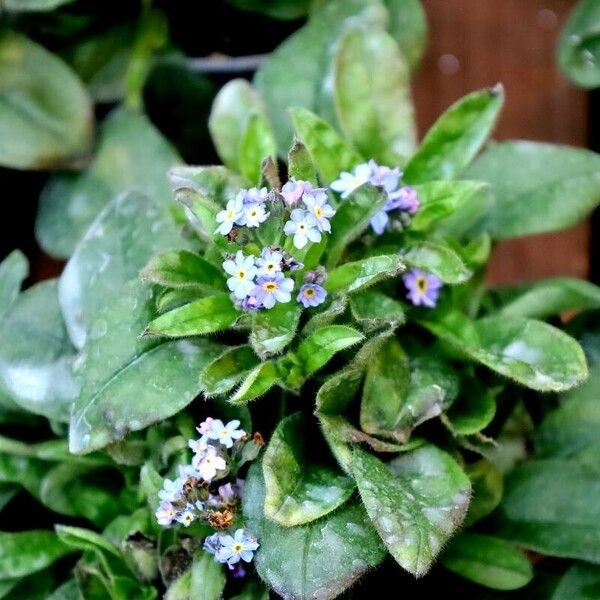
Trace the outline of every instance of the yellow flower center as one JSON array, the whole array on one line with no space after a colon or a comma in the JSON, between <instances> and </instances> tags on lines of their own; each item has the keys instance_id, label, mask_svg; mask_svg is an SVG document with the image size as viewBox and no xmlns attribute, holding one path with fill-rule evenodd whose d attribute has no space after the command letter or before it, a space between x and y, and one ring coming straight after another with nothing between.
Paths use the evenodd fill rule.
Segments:
<instances>
[{"instance_id":1,"label":"yellow flower center","mask_svg":"<svg viewBox=\"0 0 600 600\"><path fill-rule=\"evenodd\" d=\"M416 282L416 286L419 292L423 294L427 292L428 287L428 283L426 278L422 276L421 276L417 278Z\"/></svg>"},{"instance_id":2,"label":"yellow flower center","mask_svg":"<svg viewBox=\"0 0 600 600\"><path fill-rule=\"evenodd\" d=\"M323 212L321 207L317 206L314 212L317 218L321 218L323 216Z\"/></svg>"},{"instance_id":3,"label":"yellow flower center","mask_svg":"<svg viewBox=\"0 0 600 600\"><path fill-rule=\"evenodd\" d=\"M274 293L277 289L277 284L274 282L268 282L263 284L263 289L269 293Z\"/></svg>"},{"instance_id":4,"label":"yellow flower center","mask_svg":"<svg viewBox=\"0 0 600 600\"><path fill-rule=\"evenodd\" d=\"M246 275L246 272L244 270L240 270L239 272L238 270L238 278L241 279L245 279Z\"/></svg>"},{"instance_id":5,"label":"yellow flower center","mask_svg":"<svg viewBox=\"0 0 600 600\"><path fill-rule=\"evenodd\" d=\"M305 290L305 294L307 297L311 297L315 295L316 292L315 291L313 288L309 288Z\"/></svg>"},{"instance_id":6,"label":"yellow flower center","mask_svg":"<svg viewBox=\"0 0 600 600\"><path fill-rule=\"evenodd\" d=\"M240 552L244 549L243 548L242 544L238 543L237 543L233 545L233 548L232 548L235 553L242 553Z\"/></svg>"},{"instance_id":7,"label":"yellow flower center","mask_svg":"<svg viewBox=\"0 0 600 600\"><path fill-rule=\"evenodd\" d=\"M234 211L232 210L228 210L226 214L227 221L228 220L232 220L234 216Z\"/></svg>"},{"instance_id":8,"label":"yellow flower center","mask_svg":"<svg viewBox=\"0 0 600 600\"><path fill-rule=\"evenodd\" d=\"M250 216L252 217L254 217L258 214L256 210L254 209L250 211Z\"/></svg>"}]
</instances>

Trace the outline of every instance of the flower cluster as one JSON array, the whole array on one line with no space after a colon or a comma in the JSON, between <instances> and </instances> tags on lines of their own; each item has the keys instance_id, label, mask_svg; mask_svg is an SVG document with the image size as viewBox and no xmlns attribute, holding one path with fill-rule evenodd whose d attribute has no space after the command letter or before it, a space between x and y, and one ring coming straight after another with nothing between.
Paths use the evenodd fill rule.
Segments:
<instances>
[{"instance_id":1,"label":"flower cluster","mask_svg":"<svg viewBox=\"0 0 600 600\"><path fill-rule=\"evenodd\" d=\"M165 479L158 495L161 502L155 514L159 524L168 527L178 523L187 528L198 519L208 523L215 529L224 531L208 537L203 547L215 555L215 561L228 564L231 569L240 559L249 563L259 543L246 531L238 528L231 533L242 495L244 480L237 478L232 482L223 483L224 479L236 472L242 464L255 458L264 443L260 434L250 435L240 428L240 421L234 420L224 424L222 420L208 417L197 429L201 436L197 439L191 439L188 444L194 454L190 465L179 465L179 475L175 480Z\"/></svg>"},{"instance_id":2,"label":"flower cluster","mask_svg":"<svg viewBox=\"0 0 600 600\"><path fill-rule=\"evenodd\" d=\"M216 219L219 225L215 233L219 233L223 235L228 235L231 231L234 225L256 228L268 218L269 214L265 208L265 202L268 196L268 190L264 188L241 189L236 198L231 200L227 203L226 208L217 214Z\"/></svg>"},{"instance_id":3,"label":"flower cluster","mask_svg":"<svg viewBox=\"0 0 600 600\"><path fill-rule=\"evenodd\" d=\"M278 303L288 303L291 299L291 294L294 288L294 279L285 276L289 272L301 269L303 265L282 249L277 247L268 247L263 249L259 257L245 255L241 250L223 263L223 268L228 275L227 284L235 299L240 302L240 307L245 310L257 310L261 308L271 309ZM317 285L313 288L307 288L305 283L297 297L297 301L306 307L319 305L324 301L327 293L321 286Z\"/></svg>"},{"instance_id":4,"label":"flower cluster","mask_svg":"<svg viewBox=\"0 0 600 600\"><path fill-rule=\"evenodd\" d=\"M343 200L360 186L367 183L383 188L387 195L387 201L383 209L376 213L371 220L371 226L374 232L378 235L382 234L388 225L392 224L399 228L403 228L410 224L410 217L418 211L420 205L417 193L414 189L408 186L399 186L402 174L398 168L391 168L379 165L372 159L357 166L352 173L342 172L337 180L331 183L331 189L339 193Z\"/></svg>"}]
</instances>

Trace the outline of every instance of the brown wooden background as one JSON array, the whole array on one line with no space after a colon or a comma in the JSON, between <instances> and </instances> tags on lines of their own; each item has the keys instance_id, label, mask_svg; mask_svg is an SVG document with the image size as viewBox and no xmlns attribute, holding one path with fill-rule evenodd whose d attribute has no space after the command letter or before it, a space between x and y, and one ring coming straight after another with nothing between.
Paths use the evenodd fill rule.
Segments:
<instances>
[{"instance_id":1,"label":"brown wooden background","mask_svg":"<svg viewBox=\"0 0 600 600\"><path fill-rule=\"evenodd\" d=\"M423 0L429 19L430 26L428 50L416 80L414 92L420 131L424 132L444 109L461 96L474 89L503 82L507 97L505 109L495 132L495 139L522 138L581 146L587 146L588 108L587 95L573 86L559 73L556 63L556 41L566 17L574 4L574 0ZM504 282L561 275L588 276L590 232L589 224L584 224L571 230L557 234L541 235L502 243L495 251L490 270L490 282Z\"/></svg>"}]
</instances>

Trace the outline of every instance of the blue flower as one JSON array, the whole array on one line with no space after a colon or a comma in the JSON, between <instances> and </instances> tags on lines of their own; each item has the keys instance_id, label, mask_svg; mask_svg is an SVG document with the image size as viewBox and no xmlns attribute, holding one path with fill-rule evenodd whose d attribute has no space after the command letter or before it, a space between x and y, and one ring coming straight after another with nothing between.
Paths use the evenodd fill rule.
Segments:
<instances>
[{"instance_id":1,"label":"blue flower","mask_svg":"<svg viewBox=\"0 0 600 600\"><path fill-rule=\"evenodd\" d=\"M411 303L417 306L421 305L430 308L432 308L436 306L440 291L443 286L443 282L435 275L429 274L417 269L414 269L403 276L404 283L408 291L407 296Z\"/></svg>"},{"instance_id":2,"label":"blue flower","mask_svg":"<svg viewBox=\"0 0 600 600\"><path fill-rule=\"evenodd\" d=\"M413 216L418 211L420 204L416 190L409 186L404 186L396 191L388 195L388 201L386 204L386 210L392 210L397 209L405 212Z\"/></svg>"},{"instance_id":3,"label":"blue flower","mask_svg":"<svg viewBox=\"0 0 600 600\"><path fill-rule=\"evenodd\" d=\"M372 174L372 167L367 163L362 163L355 168L353 173L345 172L340 173L340 177L329 185L331 189L341 194L341 198L345 199L354 191L369 181Z\"/></svg>"},{"instance_id":4,"label":"blue flower","mask_svg":"<svg viewBox=\"0 0 600 600\"><path fill-rule=\"evenodd\" d=\"M194 510L194 505L188 504L184 510L177 515L176 520L182 524L186 527L188 527L192 524L196 517Z\"/></svg>"},{"instance_id":5,"label":"blue flower","mask_svg":"<svg viewBox=\"0 0 600 600\"><path fill-rule=\"evenodd\" d=\"M296 180L295 178L291 178L282 188L280 193L289 207L295 205L305 193L309 193L315 191L320 191L325 188L318 188L315 190L310 182L303 180Z\"/></svg>"},{"instance_id":6,"label":"blue flower","mask_svg":"<svg viewBox=\"0 0 600 600\"><path fill-rule=\"evenodd\" d=\"M231 200L227 203L226 208L217 213L216 220L219 224L215 232L224 235L229 234L234 225L243 216L243 205L242 198L239 194L236 198Z\"/></svg>"},{"instance_id":7,"label":"blue flower","mask_svg":"<svg viewBox=\"0 0 600 600\"><path fill-rule=\"evenodd\" d=\"M220 562L225 562L229 565L233 565L242 560L248 563L251 562L255 552L259 546L257 539L248 534L245 530L240 528L236 530L233 536L227 534L220 536L220 546L215 555L216 559Z\"/></svg>"},{"instance_id":8,"label":"blue flower","mask_svg":"<svg viewBox=\"0 0 600 600\"><path fill-rule=\"evenodd\" d=\"M243 429L238 429L240 422L239 420L232 420L225 425L220 419L214 419L211 424L211 428L206 435L209 439L216 440L227 448L231 448L235 440L242 438L246 433Z\"/></svg>"},{"instance_id":9,"label":"blue flower","mask_svg":"<svg viewBox=\"0 0 600 600\"><path fill-rule=\"evenodd\" d=\"M284 233L289 236L293 234L293 242L295 247L299 249L304 248L309 241L316 243L321 242L321 234L318 229L318 225L315 217L306 210L298 209L294 209L291 213L291 220L287 221L284 227Z\"/></svg>"},{"instance_id":10,"label":"blue flower","mask_svg":"<svg viewBox=\"0 0 600 600\"><path fill-rule=\"evenodd\" d=\"M271 277L267 277L263 276L258 278L256 282L256 286L252 292L253 295L260 299L262 304L265 308L270 309L278 302L283 303L288 303L291 299L291 292L294 286L294 281L290 278L285 278L282 273L278 273Z\"/></svg>"},{"instance_id":11,"label":"blue flower","mask_svg":"<svg viewBox=\"0 0 600 600\"><path fill-rule=\"evenodd\" d=\"M270 213L266 211L264 205L256 203L249 203L244 205L241 217L235 222L239 225L244 225L250 228L259 227L268 217Z\"/></svg>"},{"instance_id":12,"label":"blue flower","mask_svg":"<svg viewBox=\"0 0 600 600\"><path fill-rule=\"evenodd\" d=\"M305 283L301 288L296 298L298 302L302 304L305 308L318 306L324 302L327 295L326 289L315 283Z\"/></svg>"},{"instance_id":13,"label":"blue flower","mask_svg":"<svg viewBox=\"0 0 600 600\"><path fill-rule=\"evenodd\" d=\"M253 290L247 297L242 300L241 305L241 310L252 311L256 311L260 309L263 305L262 306L263 295L254 295Z\"/></svg>"},{"instance_id":14,"label":"blue flower","mask_svg":"<svg viewBox=\"0 0 600 600\"><path fill-rule=\"evenodd\" d=\"M386 210L384 209L377 212L371 219L370 224L374 232L378 235L380 235L384 232L388 222L389 222L389 217Z\"/></svg>"},{"instance_id":15,"label":"blue flower","mask_svg":"<svg viewBox=\"0 0 600 600\"><path fill-rule=\"evenodd\" d=\"M165 479L163 482L163 489L158 492L159 498L163 501L174 502L180 498L182 494L182 488L183 482L181 478L174 479L176 480Z\"/></svg>"},{"instance_id":16,"label":"blue flower","mask_svg":"<svg viewBox=\"0 0 600 600\"><path fill-rule=\"evenodd\" d=\"M265 248L262 252L260 257L256 261L256 265L258 269L258 276L271 276L282 270L283 254L277 251Z\"/></svg>"},{"instance_id":17,"label":"blue flower","mask_svg":"<svg viewBox=\"0 0 600 600\"><path fill-rule=\"evenodd\" d=\"M305 205L309 212L315 219L317 228L322 232L331 232L331 227L328 219L335 215L335 211L332 206L328 204L328 196L324 191L316 190L311 193L305 193L302 198Z\"/></svg>"},{"instance_id":18,"label":"blue flower","mask_svg":"<svg viewBox=\"0 0 600 600\"><path fill-rule=\"evenodd\" d=\"M158 524L164 526L170 526L177 517L177 510L170 501L163 500L160 504L155 514Z\"/></svg>"},{"instance_id":19,"label":"blue flower","mask_svg":"<svg viewBox=\"0 0 600 600\"><path fill-rule=\"evenodd\" d=\"M237 299L241 300L247 296L254 287L254 279L257 273L257 270L254 263L255 260L253 256L246 256L240 251L238 251L234 260L230 259L225 261L222 266L226 273L230 275L227 281L227 285Z\"/></svg>"},{"instance_id":20,"label":"blue flower","mask_svg":"<svg viewBox=\"0 0 600 600\"><path fill-rule=\"evenodd\" d=\"M215 555L219 550L221 546L221 536L219 533L215 533L205 538L203 545L203 549L210 554Z\"/></svg>"},{"instance_id":21,"label":"blue flower","mask_svg":"<svg viewBox=\"0 0 600 600\"><path fill-rule=\"evenodd\" d=\"M398 168L390 168L386 166L379 166L372 158L368 163L370 170L369 183L376 186L383 187L386 192L390 193L396 190L398 186L400 178L402 174Z\"/></svg>"},{"instance_id":22,"label":"blue flower","mask_svg":"<svg viewBox=\"0 0 600 600\"><path fill-rule=\"evenodd\" d=\"M266 187L258 188L254 187L249 189L242 189L238 195L241 199L244 205L255 204L263 204L267 198L268 194L268 191Z\"/></svg>"}]
</instances>

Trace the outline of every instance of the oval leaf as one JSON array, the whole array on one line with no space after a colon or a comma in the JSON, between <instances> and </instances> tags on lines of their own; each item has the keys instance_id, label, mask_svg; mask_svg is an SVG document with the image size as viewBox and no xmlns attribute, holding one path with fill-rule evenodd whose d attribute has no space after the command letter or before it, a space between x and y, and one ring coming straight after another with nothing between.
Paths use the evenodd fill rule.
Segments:
<instances>
[{"instance_id":1,"label":"oval leaf","mask_svg":"<svg viewBox=\"0 0 600 600\"><path fill-rule=\"evenodd\" d=\"M433 274L445 283L452 284L462 283L466 281L471 277L472 273L466 266L460 256L449 247L437 242L422 242L409 245L408 250L403 253L403 257L408 266L422 270Z\"/></svg>"}]
</instances>

